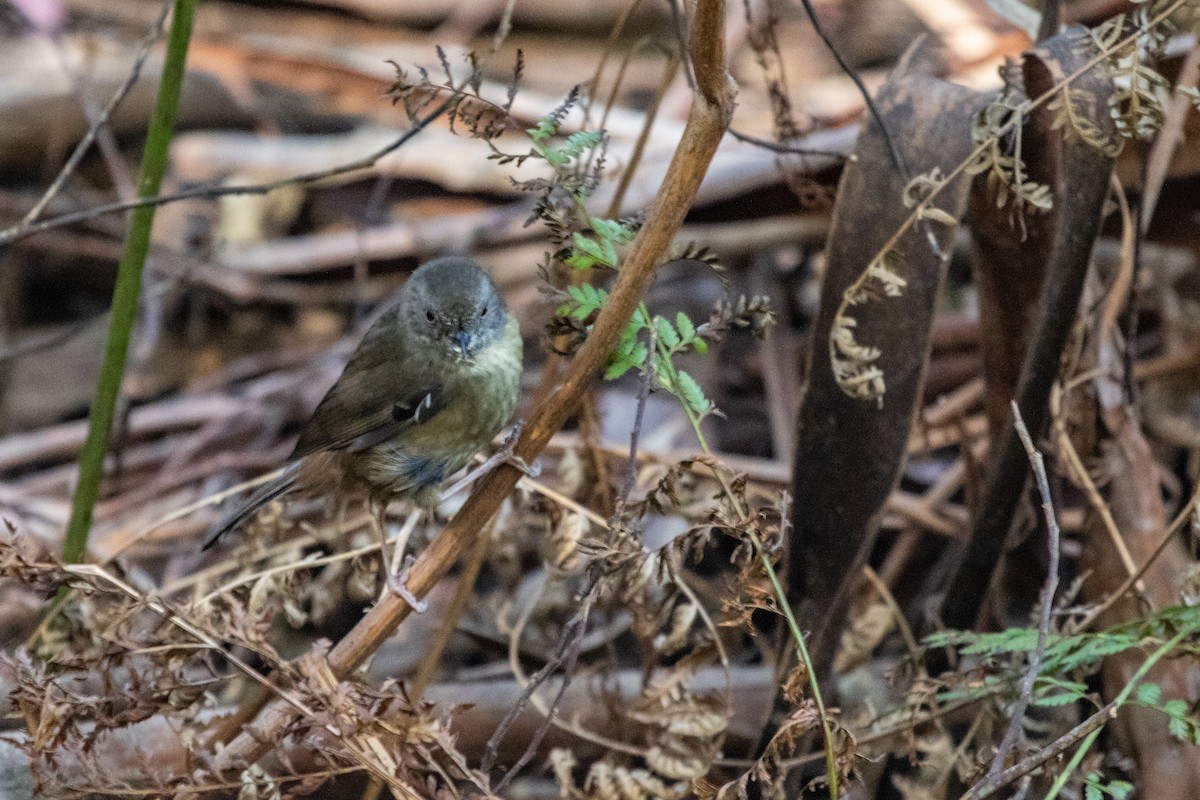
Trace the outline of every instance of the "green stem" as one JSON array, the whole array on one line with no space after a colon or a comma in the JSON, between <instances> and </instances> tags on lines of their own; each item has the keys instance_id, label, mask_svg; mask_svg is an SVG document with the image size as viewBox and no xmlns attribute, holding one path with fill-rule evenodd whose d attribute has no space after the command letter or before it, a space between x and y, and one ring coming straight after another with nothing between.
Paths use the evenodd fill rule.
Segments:
<instances>
[{"instance_id":1,"label":"green stem","mask_svg":"<svg viewBox=\"0 0 1200 800\"><path fill-rule=\"evenodd\" d=\"M784 589L760 539L752 528L748 528L747 533L759 556L796 646L796 652L804 666L822 729L829 792L831 800L837 800L840 794L832 728L829 722L819 685L806 645L803 633L788 601ZM713 465L712 470L726 495L734 505L737 514L746 514L736 499L731 487L717 467ZM684 402L683 405L706 454L711 454L699 430L699 422Z\"/></svg>"},{"instance_id":2,"label":"green stem","mask_svg":"<svg viewBox=\"0 0 1200 800\"><path fill-rule=\"evenodd\" d=\"M673 354L659 338L656 342L656 347L661 357L658 361L661 365L670 383L669 390L679 401L694 431L702 450L707 454L712 453L700 426L700 419L678 390L679 385L678 374L672 359ZM654 319L643 301L638 307L648 328L654 326ZM655 362L654 354L650 354L648 358L648 368L652 368Z\"/></svg>"},{"instance_id":3,"label":"green stem","mask_svg":"<svg viewBox=\"0 0 1200 800\"><path fill-rule=\"evenodd\" d=\"M89 417L88 435L79 458L79 474L63 548L63 561L77 563L84 559L118 398L126 364L128 347L138 306L143 268L148 251L155 207L147 204L133 210L123 253L119 263L103 366ZM166 168L197 0L176 0L156 104L149 124L137 186L139 199L158 195Z\"/></svg>"},{"instance_id":4,"label":"green stem","mask_svg":"<svg viewBox=\"0 0 1200 800\"><path fill-rule=\"evenodd\" d=\"M802 632L769 557L756 533L751 529L747 531L753 545L758 552L765 571L771 583L781 610L786 620L800 660L804 665L822 729L826 764L826 774L831 800L838 800L839 786L833 735L820 689ZM673 389L679 386L678 375L672 359L673 352L659 339L655 344L660 357L657 361ZM711 456L711 451L700 426L701 419L682 396L673 391L679 401L704 453ZM745 513L724 476L715 465L711 469L740 516ZM643 301L635 313L641 313L646 326L653 326L654 319ZM650 353L647 362L647 369L653 369L656 362L655 353Z\"/></svg>"},{"instance_id":5,"label":"green stem","mask_svg":"<svg viewBox=\"0 0 1200 800\"><path fill-rule=\"evenodd\" d=\"M796 651L805 668L809 683L822 727L828 783L832 800L837 800L839 795L838 776L832 729L829 723L816 675L806 645L803 634L795 617L779 579L755 531L749 530L749 537L759 553L761 561L776 594L777 600L787 621L790 632L796 644Z\"/></svg>"}]
</instances>

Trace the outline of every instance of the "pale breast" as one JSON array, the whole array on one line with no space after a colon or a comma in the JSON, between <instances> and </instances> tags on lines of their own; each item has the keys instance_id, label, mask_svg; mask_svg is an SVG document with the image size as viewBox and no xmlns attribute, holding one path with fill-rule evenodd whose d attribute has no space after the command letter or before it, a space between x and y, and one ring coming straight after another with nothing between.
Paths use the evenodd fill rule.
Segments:
<instances>
[{"instance_id":1,"label":"pale breast","mask_svg":"<svg viewBox=\"0 0 1200 800\"><path fill-rule=\"evenodd\" d=\"M511 417L518 399L522 360L520 335L514 318L510 318L500 342L485 352L473 363L460 365L446 380L448 404L429 421L407 428L396 437L360 453L353 471L376 490L402 497L411 497L439 484L463 467L498 434Z\"/></svg>"}]
</instances>

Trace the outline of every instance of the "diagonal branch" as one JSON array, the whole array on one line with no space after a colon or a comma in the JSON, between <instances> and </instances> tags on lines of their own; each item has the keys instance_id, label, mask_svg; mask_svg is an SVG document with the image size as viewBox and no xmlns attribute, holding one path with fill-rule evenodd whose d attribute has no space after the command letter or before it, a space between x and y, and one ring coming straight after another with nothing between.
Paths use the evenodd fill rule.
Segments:
<instances>
[{"instance_id":1,"label":"diagonal branch","mask_svg":"<svg viewBox=\"0 0 1200 800\"><path fill-rule=\"evenodd\" d=\"M699 0L694 16L690 48L698 87L689 112L687 123L665 178L605 305L584 345L575 356L562 383L536 410L514 449L516 455L531 463L568 419L612 349L647 288L663 256L695 198L702 179L731 118L734 105L734 87L726 71L723 38L724 0ZM506 463L486 476L459 512L411 568L406 586L416 598L424 597L449 570L461 552L465 552L523 474L517 468ZM340 680L360 666L412 611L404 599L389 593L328 654L330 672ZM298 718L295 709L279 700L266 703L266 697L256 701L262 708L245 708L240 716L254 721L223 748L213 764L220 771L232 770L259 759Z\"/></svg>"}]
</instances>

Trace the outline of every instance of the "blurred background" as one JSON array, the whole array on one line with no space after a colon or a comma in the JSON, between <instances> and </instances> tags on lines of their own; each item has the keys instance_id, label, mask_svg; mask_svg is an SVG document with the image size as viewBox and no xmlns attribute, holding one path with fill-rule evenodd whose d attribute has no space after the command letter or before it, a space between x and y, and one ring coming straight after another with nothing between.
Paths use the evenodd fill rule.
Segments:
<instances>
[{"instance_id":1,"label":"blurred background","mask_svg":"<svg viewBox=\"0 0 1200 800\"><path fill-rule=\"evenodd\" d=\"M521 64L512 116L530 128L580 86L582 99L565 118L563 132L601 128L608 136L596 209L613 217L640 213L657 191L686 119L692 93L680 62L682 6L667 0L517 1L510 12L496 0L315 0L285 3L203 0L199 9L163 195L186 195L158 209L113 453L90 546L98 561L129 550L135 584L200 592L188 577L207 567L194 550L214 511L162 518L281 463L297 429L337 375L363 326L420 262L451 251L473 253L493 274L521 323L526 342L525 392L518 416L528 414L550 351L547 324L558 301L541 270L549 246L544 226L527 224L535 199L513 182L538 178L540 167L489 160L490 145L438 120L378 159L413 123L388 91L403 73L466 74L468 52L482 64L481 95L502 104ZM0 4L0 232L0 329L0 516L56 553L68 515L74 465L96 383L125 223L124 213L84 214L67 224L37 225L132 198L145 127L162 62L163 3L153 0L12 0ZM710 251L723 269L690 259L665 265L647 298L652 312L704 321L722 298L769 296L777 324L765 340L734 329L707 354L682 361L721 411L703 423L711 446L770 498L789 485L797 414L838 179L864 118L865 100L796 3L749 0L728 3L727 47L738 107L678 240ZM901 482L887 503L876 569L903 601L914 599L946 542L964 539L987 446L978 311L965 234L957 244L934 320L924 394ZM1200 280L1200 119L1186 111L1145 241L1135 304L1145 323L1131 350L1157 457L1179 471L1200 442ZM830 40L867 91L875 91L912 42L926 35L941 45L948 79L978 90L999 89L1004 64L1029 48L1037 14L1016 0L815 0L815 12ZM632 373L598 388L594 412L556 438L547 461L563 492L609 516L642 382ZM330 570L304 598L308 638L338 635L354 623L371 593L344 588L371 569ZM467 619L441 675L500 675L504 638L489 609ZM639 449L671 463L696 450L696 439L676 400L655 392L647 402ZM13 610L0 624L0 643L19 644L36 629L43 599L4 583L0 597ZM497 595L515 592L539 545L493 553ZM1115 0L1069 0L1063 20L1091 24L1131 7ZM262 184L324 169L328 177L267 192L211 197L210 187ZM1118 159L1117 174L1135 192L1143 180L1148 146L1130 145ZM93 144L43 208L38 203L97 119L106 119ZM1171 40L1160 70L1173 81L1196 41L1186 33ZM1096 248L1098 262L1116 262L1121 226L1111 217ZM403 647L393 649L378 674L405 674L415 663ZM1064 531L1079 532L1085 504L1076 496L1061 509ZM665 542L688 522L663 516L648 541ZM515 129L496 142L520 153L529 141ZM589 438L615 451L606 462L578 445ZM285 526L265 533L262 541L284 542L299 529ZM319 519L312 507L293 514L299 520ZM433 635L415 619L414 640ZM638 475L642 490L662 473Z\"/></svg>"}]
</instances>

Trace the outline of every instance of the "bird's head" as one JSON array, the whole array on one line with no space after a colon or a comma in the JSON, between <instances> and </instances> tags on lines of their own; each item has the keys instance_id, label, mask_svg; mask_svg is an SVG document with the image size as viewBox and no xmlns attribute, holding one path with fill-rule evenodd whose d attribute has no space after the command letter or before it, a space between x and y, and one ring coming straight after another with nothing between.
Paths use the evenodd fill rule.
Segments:
<instances>
[{"instance_id":1,"label":"bird's head","mask_svg":"<svg viewBox=\"0 0 1200 800\"><path fill-rule=\"evenodd\" d=\"M400 310L409 332L415 335L417 341L436 349L435 353L458 361L471 362L481 352L500 338L507 322L507 309L497 288L483 268L467 257L452 256L432 260L414 272L405 288Z\"/></svg>"}]
</instances>

